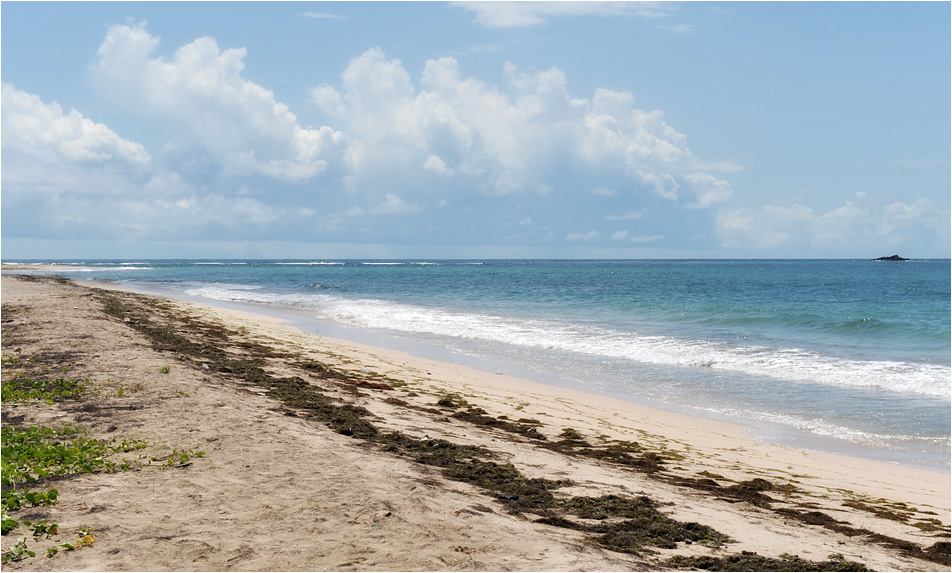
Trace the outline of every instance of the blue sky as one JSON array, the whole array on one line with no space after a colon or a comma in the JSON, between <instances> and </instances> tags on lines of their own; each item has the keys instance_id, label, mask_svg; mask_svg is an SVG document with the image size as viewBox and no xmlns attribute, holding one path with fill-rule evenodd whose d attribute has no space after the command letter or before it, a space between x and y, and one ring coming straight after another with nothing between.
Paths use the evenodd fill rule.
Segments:
<instances>
[{"instance_id":1,"label":"blue sky","mask_svg":"<svg viewBox=\"0 0 952 573\"><path fill-rule=\"evenodd\" d=\"M160 2L44 3L4 1L0 7L2 30L2 258L274 258L717 257L950 257L950 4L946 2L646 3Z\"/></svg>"}]
</instances>

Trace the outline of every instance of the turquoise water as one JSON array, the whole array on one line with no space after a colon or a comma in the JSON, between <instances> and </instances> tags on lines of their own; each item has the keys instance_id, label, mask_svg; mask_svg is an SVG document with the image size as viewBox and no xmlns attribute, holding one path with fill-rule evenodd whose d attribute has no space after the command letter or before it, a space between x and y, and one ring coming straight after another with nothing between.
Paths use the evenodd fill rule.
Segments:
<instances>
[{"instance_id":1,"label":"turquoise water","mask_svg":"<svg viewBox=\"0 0 952 573\"><path fill-rule=\"evenodd\" d=\"M930 260L895 263L857 260L504 261L72 261L71 276L124 282L137 288L212 301L255 305L258 310L287 310L368 332L396 335L476 361L518 365L535 379L688 412L743 421L757 426L767 439L948 470L950 438L950 261Z\"/></svg>"}]
</instances>

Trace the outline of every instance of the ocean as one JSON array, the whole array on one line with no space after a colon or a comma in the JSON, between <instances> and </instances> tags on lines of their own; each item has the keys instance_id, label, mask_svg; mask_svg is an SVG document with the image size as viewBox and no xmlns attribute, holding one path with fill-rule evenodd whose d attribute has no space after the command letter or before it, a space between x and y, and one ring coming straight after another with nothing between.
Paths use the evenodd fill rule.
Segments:
<instances>
[{"instance_id":1,"label":"ocean","mask_svg":"<svg viewBox=\"0 0 952 573\"><path fill-rule=\"evenodd\" d=\"M949 472L950 459L950 336L950 260L891 262L860 260L366 260L148 260L144 261L48 261L75 267L56 274L121 283L127 288L221 305L252 307L253 311L288 317L304 330L410 351L431 357L686 413L744 423L766 441L864 457Z\"/></svg>"}]
</instances>

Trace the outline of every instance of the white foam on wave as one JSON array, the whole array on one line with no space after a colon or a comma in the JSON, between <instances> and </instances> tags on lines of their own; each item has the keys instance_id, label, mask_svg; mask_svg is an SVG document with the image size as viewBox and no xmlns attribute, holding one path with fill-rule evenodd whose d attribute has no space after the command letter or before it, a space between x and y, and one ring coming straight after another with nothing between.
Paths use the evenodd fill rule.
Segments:
<instances>
[{"instance_id":1,"label":"white foam on wave","mask_svg":"<svg viewBox=\"0 0 952 573\"><path fill-rule=\"evenodd\" d=\"M154 267L144 266L125 266L105 267L102 266L98 267L80 267L68 269L62 269L57 272L93 272L116 271L131 271L150 270L154 270Z\"/></svg>"},{"instance_id":2,"label":"white foam on wave","mask_svg":"<svg viewBox=\"0 0 952 573\"><path fill-rule=\"evenodd\" d=\"M261 287L244 287L232 285L205 285L188 292L193 295L222 300L254 302L293 307L313 311L320 317L360 327L492 342L521 347L547 349L657 365L713 369L794 382L811 383L833 386L882 389L894 392L905 392L950 399L950 369L945 366L904 362L851 360L796 348L783 348L640 334L597 327L545 320L526 320L377 300L353 300L326 294L283 294L261 291Z\"/></svg>"},{"instance_id":3,"label":"white foam on wave","mask_svg":"<svg viewBox=\"0 0 952 573\"><path fill-rule=\"evenodd\" d=\"M952 441L948 436L929 436L906 434L891 434L862 430L834 423L827 420L811 417L805 415L755 410L748 409L739 411L728 408L699 408L706 411L729 416L785 425L814 434L844 440L853 444L889 449L897 449L897 444L917 444L948 447Z\"/></svg>"},{"instance_id":4,"label":"white foam on wave","mask_svg":"<svg viewBox=\"0 0 952 573\"><path fill-rule=\"evenodd\" d=\"M328 266L343 265L346 263L340 262L331 262L316 261L312 262L277 262L272 264L278 265L287 266Z\"/></svg>"},{"instance_id":5,"label":"white foam on wave","mask_svg":"<svg viewBox=\"0 0 952 573\"><path fill-rule=\"evenodd\" d=\"M216 300L236 302L262 302L276 304L282 304L278 300L267 300L266 294L263 298L264 293L252 295L248 293L255 291L262 291L264 287L256 285L249 285L218 283L185 283L183 292L187 295L191 296Z\"/></svg>"},{"instance_id":6,"label":"white foam on wave","mask_svg":"<svg viewBox=\"0 0 952 573\"><path fill-rule=\"evenodd\" d=\"M359 263L359 264L367 266L442 266L445 264L440 262L420 261L397 261L399 262L388 261L384 262L380 261L367 261Z\"/></svg>"},{"instance_id":7,"label":"white foam on wave","mask_svg":"<svg viewBox=\"0 0 952 573\"><path fill-rule=\"evenodd\" d=\"M68 266L75 266L83 263L67 262L60 263L38 262L2 262L2 265L19 266L36 266L38 267L59 265Z\"/></svg>"}]
</instances>

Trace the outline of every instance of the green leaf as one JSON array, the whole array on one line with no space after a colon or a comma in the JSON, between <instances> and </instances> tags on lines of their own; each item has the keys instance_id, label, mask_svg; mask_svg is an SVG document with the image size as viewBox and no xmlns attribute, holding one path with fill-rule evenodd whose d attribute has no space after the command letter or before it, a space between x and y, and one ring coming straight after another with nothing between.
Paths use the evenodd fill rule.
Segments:
<instances>
[{"instance_id":1,"label":"green leaf","mask_svg":"<svg viewBox=\"0 0 952 573\"><path fill-rule=\"evenodd\" d=\"M2 527L0 527L2 530L2 535L6 535L20 524L15 520L4 514L2 520Z\"/></svg>"}]
</instances>

